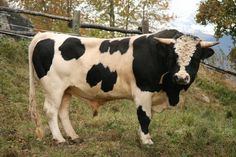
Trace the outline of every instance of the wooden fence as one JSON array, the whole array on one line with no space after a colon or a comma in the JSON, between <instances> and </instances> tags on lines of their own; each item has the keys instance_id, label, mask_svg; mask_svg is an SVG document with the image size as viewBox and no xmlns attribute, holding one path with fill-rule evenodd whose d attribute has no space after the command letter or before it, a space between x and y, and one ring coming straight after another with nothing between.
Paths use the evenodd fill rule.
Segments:
<instances>
[{"instance_id":1,"label":"wooden fence","mask_svg":"<svg viewBox=\"0 0 236 157\"><path fill-rule=\"evenodd\" d=\"M70 22L72 22L72 25L80 28L88 28L97 29L114 32L117 32L129 34L141 34L146 32L142 32L139 30L128 30L120 28L104 26L105 25L92 24L84 23L80 23L80 15L78 12L80 11L75 10L73 16L74 14L74 17L70 17L58 16L45 13L33 11L27 10L16 9L5 7L0 6L0 11L12 12L17 13L21 13L35 16L39 16L53 19L65 21ZM73 29L75 29L74 27Z\"/></svg>"}]
</instances>

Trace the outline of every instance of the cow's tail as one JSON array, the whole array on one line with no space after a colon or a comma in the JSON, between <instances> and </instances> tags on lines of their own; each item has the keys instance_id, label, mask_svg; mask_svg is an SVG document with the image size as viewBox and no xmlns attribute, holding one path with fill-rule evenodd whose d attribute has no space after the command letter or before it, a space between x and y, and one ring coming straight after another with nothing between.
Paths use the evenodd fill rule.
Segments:
<instances>
[{"instance_id":1,"label":"cow's tail","mask_svg":"<svg viewBox=\"0 0 236 157\"><path fill-rule=\"evenodd\" d=\"M29 55L28 61L29 59L29 109L31 116L31 118L34 122L36 126L36 128L35 132L38 139L39 140L43 139L44 133L41 121L39 114L37 110L37 106L35 92L35 86L34 82L35 80L34 73L34 69L32 59L33 50L35 46L34 42L35 36L34 38L29 46L28 57Z\"/></svg>"}]
</instances>

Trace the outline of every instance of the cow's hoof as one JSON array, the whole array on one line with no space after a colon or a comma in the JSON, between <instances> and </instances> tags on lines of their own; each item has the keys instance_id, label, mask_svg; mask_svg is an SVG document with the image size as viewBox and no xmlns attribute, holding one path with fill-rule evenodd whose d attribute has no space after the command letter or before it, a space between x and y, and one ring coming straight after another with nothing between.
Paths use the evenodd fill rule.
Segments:
<instances>
[{"instance_id":1,"label":"cow's hoof","mask_svg":"<svg viewBox=\"0 0 236 157\"><path fill-rule=\"evenodd\" d=\"M71 139L69 140L70 144L80 144L84 142L84 140L80 138L74 138L76 139Z\"/></svg>"},{"instance_id":2,"label":"cow's hoof","mask_svg":"<svg viewBox=\"0 0 236 157\"><path fill-rule=\"evenodd\" d=\"M150 145L154 144L152 140L150 139L145 139L147 140L142 140L142 144L146 145Z\"/></svg>"},{"instance_id":3,"label":"cow's hoof","mask_svg":"<svg viewBox=\"0 0 236 157\"><path fill-rule=\"evenodd\" d=\"M58 146L62 146L66 144L66 141L64 140L58 141L60 140L54 139L53 140L53 145Z\"/></svg>"},{"instance_id":4,"label":"cow's hoof","mask_svg":"<svg viewBox=\"0 0 236 157\"><path fill-rule=\"evenodd\" d=\"M154 144L149 133L148 134L144 134L141 130L140 132L140 139L142 144L146 145L150 145Z\"/></svg>"}]
</instances>

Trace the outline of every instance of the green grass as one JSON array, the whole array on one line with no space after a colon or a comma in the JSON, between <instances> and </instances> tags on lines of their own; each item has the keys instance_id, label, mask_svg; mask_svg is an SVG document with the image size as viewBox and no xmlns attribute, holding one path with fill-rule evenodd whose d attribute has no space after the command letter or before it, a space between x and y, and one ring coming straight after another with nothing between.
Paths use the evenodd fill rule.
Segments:
<instances>
[{"instance_id":1,"label":"green grass","mask_svg":"<svg viewBox=\"0 0 236 157\"><path fill-rule=\"evenodd\" d=\"M209 93L213 94L221 103L225 105L232 104L235 102L236 102L236 99L235 92L227 88L223 85L217 82L215 82L211 80L202 79L198 78L196 81L197 86L206 91Z\"/></svg>"},{"instance_id":2,"label":"green grass","mask_svg":"<svg viewBox=\"0 0 236 157\"><path fill-rule=\"evenodd\" d=\"M168 156L181 156L185 157L190 156L236 156L236 93L234 89L219 81L217 74L207 75L199 72L199 76L188 92L184 93L185 103L173 109L160 113L154 115L150 126L150 130L155 144L151 146L147 146L141 145L137 134L138 126L135 105L130 101L125 100L110 102L100 108L98 117L93 118L90 107L74 97L71 106L70 114L75 131L85 140L81 145L54 145L51 139L52 138L47 125L45 115L42 110L43 94L39 84L37 87L37 96L38 108L42 116L43 122L46 132L45 138L41 141L37 141L34 135L34 125L30 119L28 111L28 77L27 46L30 41L22 40L17 41L7 38L1 38L0 43L0 116L0 156L51 156L55 157L64 156L68 157L73 156L83 156L88 157L93 156L104 157L115 156L128 157L133 156L137 157ZM204 96L209 98L210 103L203 99Z\"/></svg>"}]
</instances>

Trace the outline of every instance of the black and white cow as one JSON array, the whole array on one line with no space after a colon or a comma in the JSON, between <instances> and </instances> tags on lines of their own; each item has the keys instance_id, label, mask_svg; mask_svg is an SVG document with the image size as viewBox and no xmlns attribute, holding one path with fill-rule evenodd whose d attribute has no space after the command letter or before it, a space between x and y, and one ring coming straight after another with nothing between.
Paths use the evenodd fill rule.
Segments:
<instances>
[{"instance_id":1,"label":"black and white cow","mask_svg":"<svg viewBox=\"0 0 236 157\"><path fill-rule=\"evenodd\" d=\"M33 39L29 47L30 92L30 96L31 114L36 123L37 127L36 132L39 138L41 136L40 121L36 109L34 80L33 73L35 71L45 92L45 96L44 109L48 118L49 126L54 139L59 143L65 142L58 125L58 115L60 119L66 134L74 141L80 142L79 137L74 130L69 119L68 109L71 96L74 95L88 102L92 106L95 115L99 106L108 101L116 99L129 99L135 102L137 109L137 115L140 125L140 139L143 144L153 144L148 129L152 114L152 110L160 110L170 106L175 106L179 101L179 95L181 90L187 90L194 80L200 64L200 60L210 57L214 52L210 47L218 43L215 42L205 42L194 36L184 34L175 30L167 30L157 33L140 35L124 38L104 39L79 37L62 34L57 34L48 32L44 33L38 33Z\"/></svg>"}]
</instances>

